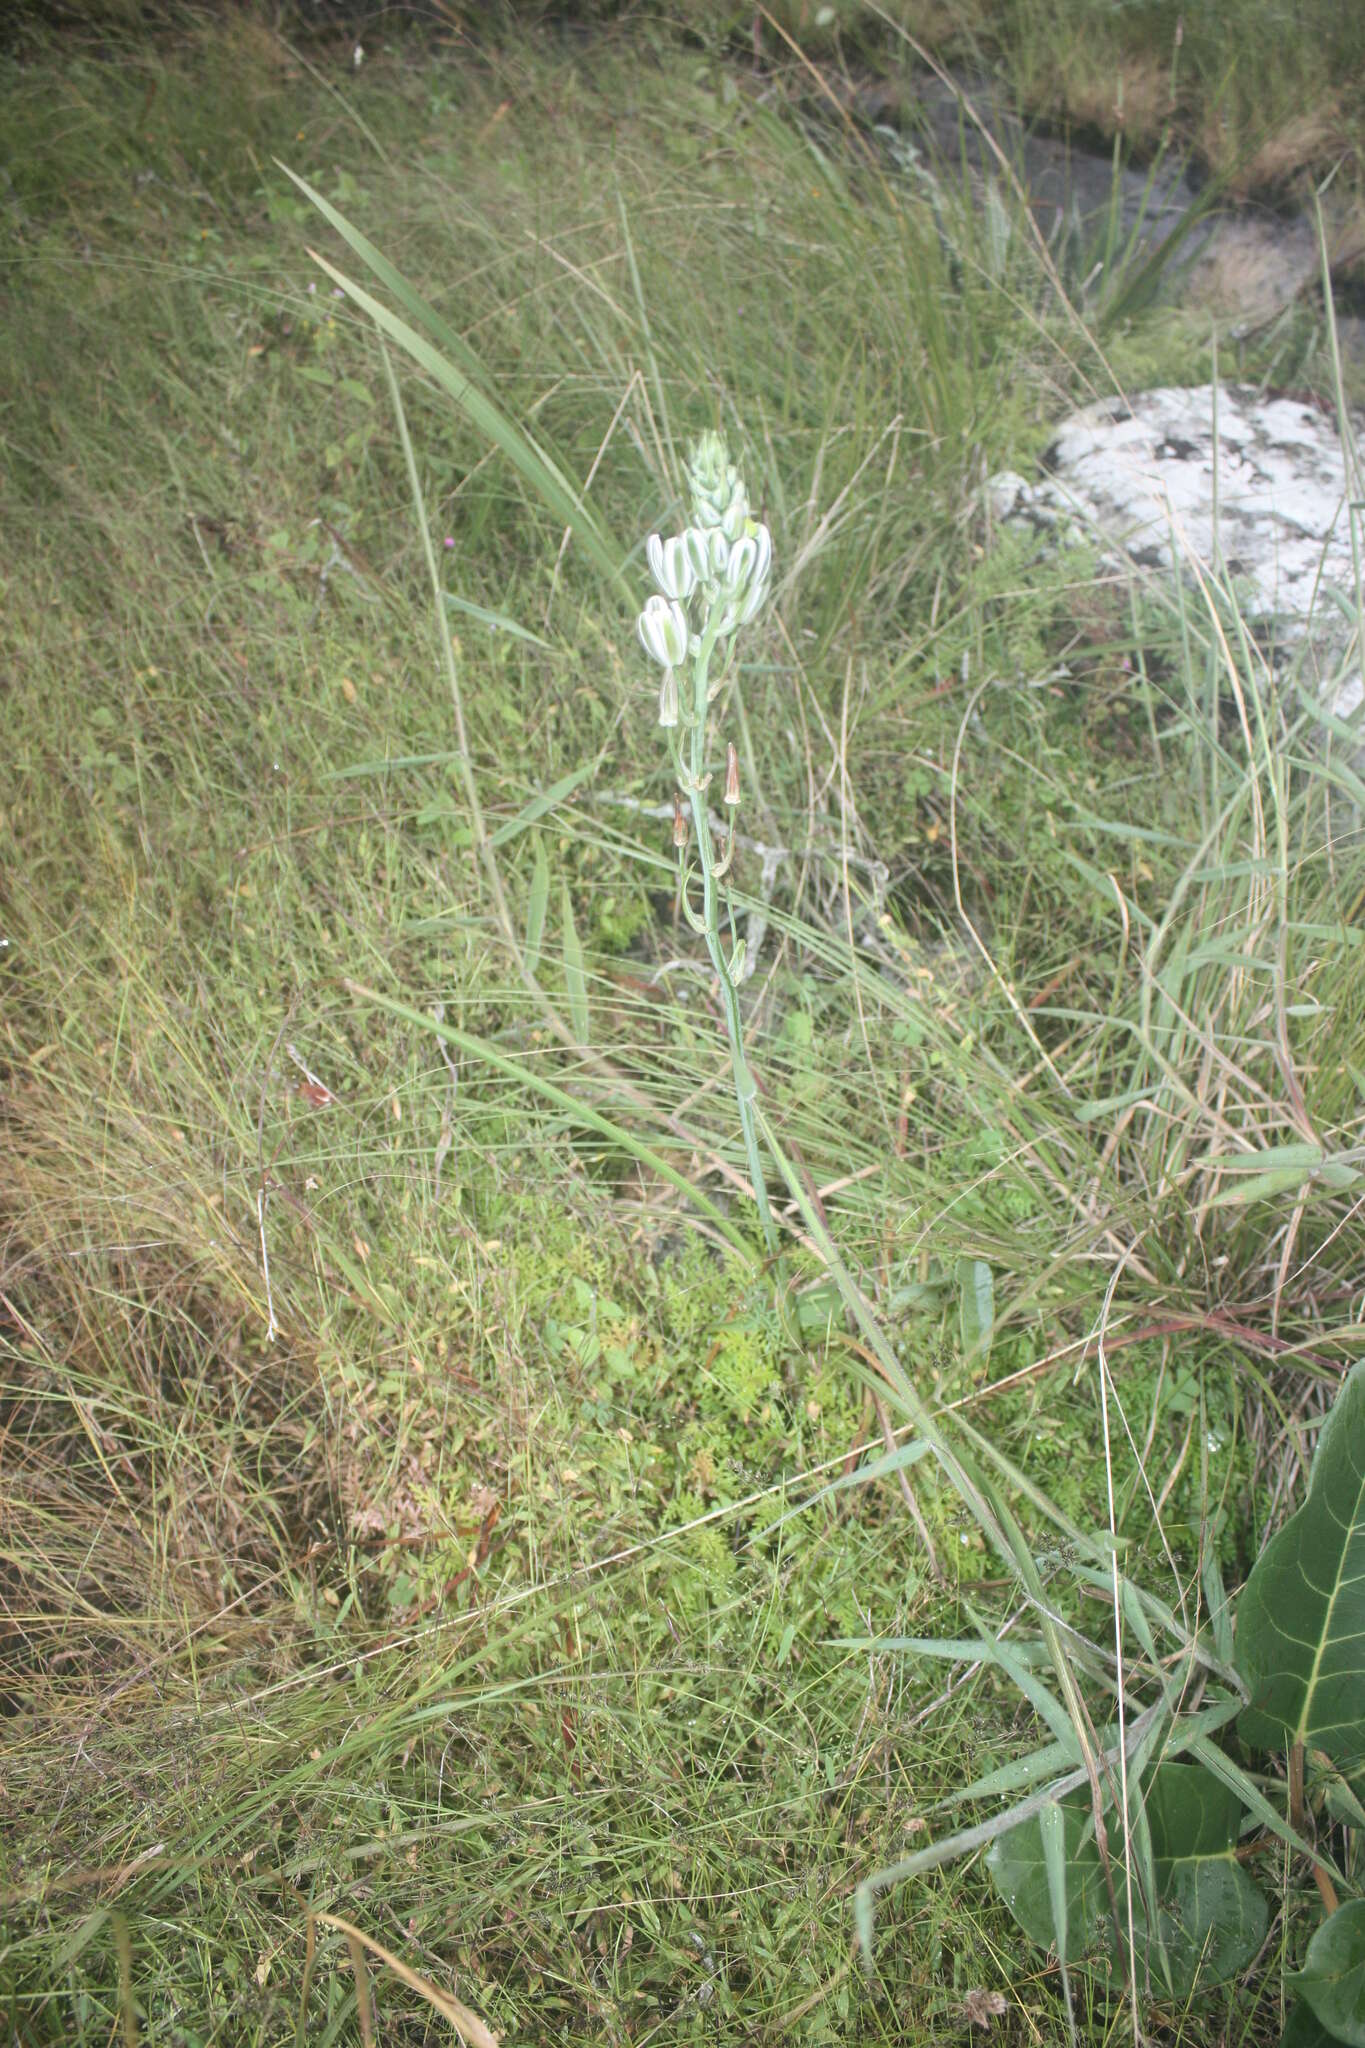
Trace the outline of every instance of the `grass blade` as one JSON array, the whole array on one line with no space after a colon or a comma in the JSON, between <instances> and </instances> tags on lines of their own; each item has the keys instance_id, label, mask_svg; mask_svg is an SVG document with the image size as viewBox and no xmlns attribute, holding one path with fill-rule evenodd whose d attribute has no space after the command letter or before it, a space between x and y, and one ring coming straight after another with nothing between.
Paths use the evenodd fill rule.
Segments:
<instances>
[{"instance_id":1,"label":"grass blade","mask_svg":"<svg viewBox=\"0 0 1365 2048\"><path fill-rule=\"evenodd\" d=\"M478 384L484 370L478 360L387 260L322 196L284 165L279 165L418 323L441 341L440 350L315 250L308 252L335 284L422 368L436 380L475 427L506 454L519 473L562 524L570 528L597 569L628 603L634 596L622 569L620 553L610 546L589 509L550 453L523 430Z\"/></svg>"},{"instance_id":2,"label":"grass blade","mask_svg":"<svg viewBox=\"0 0 1365 2048\"><path fill-rule=\"evenodd\" d=\"M560 778L546 790L537 794L511 819L504 822L490 837L489 845L497 849L515 838L529 826L545 816L593 775L598 764L595 758Z\"/></svg>"},{"instance_id":3,"label":"grass blade","mask_svg":"<svg viewBox=\"0 0 1365 2048\"><path fill-rule=\"evenodd\" d=\"M570 1120L607 1138L680 1191L751 1267L755 1262L755 1252L724 1212L663 1156L626 1129L576 1099L558 1085L506 1055L486 1041L417 1010L364 985L348 980L344 985L352 995L372 1003L416 1029L429 1032L537 1094L566 1113Z\"/></svg>"},{"instance_id":4,"label":"grass blade","mask_svg":"<svg viewBox=\"0 0 1365 2048\"><path fill-rule=\"evenodd\" d=\"M446 606L493 630L500 631L544 650L550 650L550 643L506 614L488 609L448 592L444 594Z\"/></svg>"},{"instance_id":5,"label":"grass blade","mask_svg":"<svg viewBox=\"0 0 1365 2048\"><path fill-rule=\"evenodd\" d=\"M499 2048L499 2038L477 2014L452 1994L435 1987L374 1938L349 1921L327 1912L314 1912L310 1918L341 1933L346 1941L356 1975L362 2034L367 2044L375 2039L364 1954L366 1950L451 2024L468 2048Z\"/></svg>"},{"instance_id":6,"label":"grass blade","mask_svg":"<svg viewBox=\"0 0 1365 2048\"><path fill-rule=\"evenodd\" d=\"M537 972L541 954L547 908L550 876L548 861L540 837L536 834L534 867L527 909L526 937L523 955L527 973L533 975Z\"/></svg>"},{"instance_id":7,"label":"grass blade","mask_svg":"<svg viewBox=\"0 0 1365 2048\"><path fill-rule=\"evenodd\" d=\"M590 1044L590 1024L583 950L574 920L570 893L565 882L562 886L562 907L564 968L570 1015L576 1037L582 1045Z\"/></svg>"}]
</instances>

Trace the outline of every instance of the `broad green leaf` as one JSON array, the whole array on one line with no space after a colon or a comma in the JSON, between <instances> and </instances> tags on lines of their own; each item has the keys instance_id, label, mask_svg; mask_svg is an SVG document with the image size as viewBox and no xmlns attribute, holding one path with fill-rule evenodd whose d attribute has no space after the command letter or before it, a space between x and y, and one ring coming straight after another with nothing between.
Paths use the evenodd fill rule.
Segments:
<instances>
[{"instance_id":1,"label":"broad green leaf","mask_svg":"<svg viewBox=\"0 0 1365 2048\"><path fill-rule=\"evenodd\" d=\"M1002 1898L1026 1934L1043 1949L1056 1948L1059 1954L1083 1952L1090 1944L1107 1907L1105 1884L1095 1840L1089 1793L1079 1791L1051 1804L1060 1817L1061 1859L1063 1863L1064 1915L1054 1905L1054 1882L1049 1873L1049 1851L1038 1816L1009 1831L993 1843L986 1856L986 1866ZM1051 1823L1055 1843L1059 1824Z\"/></svg>"},{"instance_id":2,"label":"broad green leaf","mask_svg":"<svg viewBox=\"0 0 1365 2048\"><path fill-rule=\"evenodd\" d=\"M535 845L535 857L527 910L526 935L524 959L527 972L534 977L539 965L548 901L550 875L548 860L538 834Z\"/></svg>"},{"instance_id":3,"label":"broad green leaf","mask_svg":"<svg viewBox=\"0 0 1365 2048\"><path fill-rule=\"evenodd\" d=\"M1296 1988L1333 2041L1346 2044L1346 2048L1365 2048L1365 1900L1356 1899L1342 1906L1317 1929L1308 1947L1303 1971L1293 1980Z\"/></svg>"},{"instance_id":4,"label":"broad green leaf","mask_svg":"<svg viewBox=\"0 0 1365 2048\"><path fill-rule=\"evenodd\" d=\"M1236 1636L1237 1663L1252 1701L1239 1720L1242 1739L1266 1750L1301 1744L1319 1749L1346 1769L1365 1757L1365 1360L1353 1366L1320 1433L1312 1465L1307 1499L1258 1557L1240 1600Z\"/></svg>"},{"instance_id":5,"label":"broad green leaf","mask_svg":"<svg viewBox=\"0 0 1365 2048\"><path fill-rule=\"evenodd\" d=\"M964 1353L984 1361L989 1352L994 1318L993 1276L989 1264L981 1259L964 1258L958 1261L957 1276L961 1335Z\"/></svg>"},{"instance_id":6,"label":"broad green leaf","mask_svg":"<svg viewBox=\"0 0 1365 2048\"><path fill-rule=\"evenodd\" d=\"M1156 1924L1151 1926L1142 1898L1134 1897L1135 1932L1140 1953L1144 1946L1154 1979L1166 1974L1158 1968L1163 1949L1172 1994L1183 1999L1199 1984L1226 1982L1258 1951L1268 1923L1268 1903L1234 1857L1243 1813L1235 1794L1198 1766L1165 1763L1153 1774L1146 1809L1158 1890Z\"/></svg>"},{"instance_id":7,"label":"broad green leaf","mask_svg":"<svg viewBox=\"0 0 1365 2048\"><path fill-rule=\"evenodd\" d=\"M1339 2044L1323 2027L1311 2007L1305 2002L1299 2002L1291 2010L1280 2038L1279 2048L1339 2048Z\"/></svg>"},{"instance_id":8,"label":"broad green leaf","mask_svg":"<svg viewBox=\"0 0 1365 2048\"><path fill-rule=\"evenodd\" d=\"M1260 1945L1268 1920L1267 1903L1235 1858L1242 1809L1236 1797L1199 1767L1165 1763L1156 1770L1147 1788L1144 1813L1150 1856L1141 1858L1155 1878L1155 1916L1149 1906L1150 1884L1133 1887L1132 1917L1139 1969L1179 1999L1187 1998L1197 1985L1225 1981L1243 1967ZM997 1840L985 1858L994 1882L1025 1932L1040 1945L1082 1953L1102 1934L1113 1967L1117 1951L1088 1793L1079 1791L1059 1801L1062 1874L1058 1876L1058 1823L1054 1819L1049 1843L1036 1816ZM1125 1942L1128 1916L1121 1829L1112 1815L1108 1823L1109 1851Z\"/></svg>"},{"instance_id":9,"label":"broad green leaf","mask_svg":"<svg viewBox=\"0 0 1365 2048\"><path fill-rule=\"evenodd\" d=\"M590 1024L583 950L575 924L568 886L565 882L562 886L563 953L566 990L574 1033L580 1044L587 1045L590 1041Z\"/></svg>"}]
</instances>

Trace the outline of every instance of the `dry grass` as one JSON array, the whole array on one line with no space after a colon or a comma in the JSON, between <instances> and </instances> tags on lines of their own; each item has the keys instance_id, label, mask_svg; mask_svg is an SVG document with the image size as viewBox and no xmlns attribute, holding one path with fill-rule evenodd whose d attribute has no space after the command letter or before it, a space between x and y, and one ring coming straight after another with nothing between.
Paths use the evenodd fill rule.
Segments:
<instances>
[{"instance_id":1,"label":"dry grass","mask_svg":"<svg viewBox=\"0 0 1365 2048\"><path fill-rule=\"evenodd\" d=\"M1146 52L1121 55L1111 75L1097 78L1087 62L1082 47L1077 48L1072 63L1061 62L1052 87L1040 83L1036 110L1046 118L1104 136L1120 135L1138 153L1151 152L1159 143L1177 109L1173 71L1169 58Z\"/></svg>"},{"instance_id":2,"label":"dry grass","mask_svg":"<svg viewBox=\"0 0 1365 2048\"><path fill-rule=\"evenodd\" d=\"M1198 147L1213 169L1228 176L1230 193L1240 198L1302 190L1324 166L1345 170L1344 185L1360 175L1362 162L1359 132L1354 120L1345 115L1341 94L1330 90L1276 122L1269 134L1259 136L1244 117L1231 116L1215 106L1209 109L1198 130Z\"/></svg>"}]
</instances>

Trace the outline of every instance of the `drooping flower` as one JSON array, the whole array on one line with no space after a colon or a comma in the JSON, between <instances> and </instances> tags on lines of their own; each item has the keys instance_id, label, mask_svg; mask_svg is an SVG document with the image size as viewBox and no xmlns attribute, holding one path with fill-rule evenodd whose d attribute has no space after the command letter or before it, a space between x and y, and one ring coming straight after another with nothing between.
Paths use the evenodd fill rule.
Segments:
<instances>
[{"instance_id":1,"label":"drooping flower","mask_svg":"<svg viewBox=\"0 0 1365 2048\"><path fill-rule=\"evenodd\" d=\"M657 594L648 599L637 621L637 631L646 652L663 668L679 667L687 656L690 635L686 615L680 603Z\"/></svg>"},{"instance_id":2,"label":"drooping flower","mask_svg":"<svg viewBox=\"0 0 1365 2048\"><path fill-rule=\"evenodd\" d=\"M646 543L647 559L659 590L667 598L686 603L698 581L698 573L687 544L687 534L664 540L657 534L651 534Z\"/></svg>"},{"instance_id":3,"label":"drooping flower","mask_svg":"<svg viewBox=\"0 0 1365 2048\"><path fill-rule=\"evenodd\" d=\"M724 572L724 584L732 596L746 589L756 565L758 552L755 539L746 534L735 542L730 549Z\"/></svg>"},{"instance_id":4,"label":"drooping flower","mask_svg":"<svg viewBox=\"0 0 1365 2048\"><path fill-rule=\"evenodd\" d=\"M767 576L753 576L736 612L734 622L736 627L748 624L761 608L769 593L769 580Z\"/></svg>"},{"instance_id":5,"label":"drooping flower","mask_svg":"<svg viewBox=\"0 0 1365 2048\"><path fill-rule=\"evenodd\" d=\"M708 533L695 526L687 529L682 537L696 581L708 581L712 573L710 547Z\"/></svg>"}]
</instances>

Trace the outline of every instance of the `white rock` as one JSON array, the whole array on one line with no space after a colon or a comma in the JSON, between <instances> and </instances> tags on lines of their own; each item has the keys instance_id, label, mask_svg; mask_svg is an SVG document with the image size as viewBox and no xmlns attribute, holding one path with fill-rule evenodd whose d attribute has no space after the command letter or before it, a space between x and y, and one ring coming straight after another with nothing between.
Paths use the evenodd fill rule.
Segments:
<instances>
[{"instance_id":1,"label":"white rock","mask_svg":"<svg viewBox=\"0 0 1365 2048\"><path fill-rule=\"evenodd\" d=\"M1311 634L1322 672L1340 666L1355 609L1350 488L1335 419L1311 403L1282 396L1262 398L1251 388L1219 386L1215 451L1213 386L1154 390L1090 405L1063 424L1044 459L1048 474L1033 485L1009 471L990 480L989 497L995 518L1051 530L1070 520L1146 568L1172 570L1177 562L1217 567L1219 546L1224 574L1234 580L1243 613L1266 641L1287 649ZM1363 701L1359 661L1331 687L1332 709L1345 717ZM1360 543L1365 551L1365 505L1356 504Z\"/></svg>"}]
</instances>

